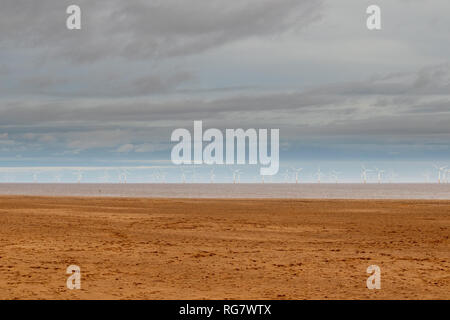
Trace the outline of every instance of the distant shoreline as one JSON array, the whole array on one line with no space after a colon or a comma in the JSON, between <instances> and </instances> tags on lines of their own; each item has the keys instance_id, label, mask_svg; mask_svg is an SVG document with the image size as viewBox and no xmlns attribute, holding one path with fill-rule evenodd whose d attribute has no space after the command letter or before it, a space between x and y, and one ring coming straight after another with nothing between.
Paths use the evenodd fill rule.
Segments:
<instances>
[{"instance_id":1,"label":"distant shoreline","mask_svg":"<svg viewBox=\"0 0 450 320\"><path fill-rule=\"evenodd\" d=\"M450 200L450 184L404 183L390 183L382 184L370 183L366 184L356 183L325 183L321 184L313 183L289 184L278 183L214 184L205 184L199 183L183 184L167 183L163 184L151 183L146 184L136 183L121 184L117 183L0 183L0 195L39 196L111 197L144 198L170 198L191 199L195 198L216 199L348 199L352 199L433 200Z\"/></svg>"}]
</instances>

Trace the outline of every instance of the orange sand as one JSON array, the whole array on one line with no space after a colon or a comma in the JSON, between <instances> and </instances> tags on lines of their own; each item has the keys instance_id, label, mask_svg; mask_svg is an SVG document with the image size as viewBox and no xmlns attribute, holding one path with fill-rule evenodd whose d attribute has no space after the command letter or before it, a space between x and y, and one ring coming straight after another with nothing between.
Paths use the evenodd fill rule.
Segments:
<instances>
[{"instance_id":1,"label":"orange sand","mask_svg":"<svg viewBox=\"0 0 450 320\"><path fill-rule=\"evenodd\" d=\"M268 299L450 299L450 201L324 200L208 200L97 198L71 198L4 196L0 198L0 299ZM81 266L81 290L67 290L66 285L66 269L71 263ZM381 267L381 290L367 290L366 285L366 269L371 263Z\"/></svg>"}]
</instances>

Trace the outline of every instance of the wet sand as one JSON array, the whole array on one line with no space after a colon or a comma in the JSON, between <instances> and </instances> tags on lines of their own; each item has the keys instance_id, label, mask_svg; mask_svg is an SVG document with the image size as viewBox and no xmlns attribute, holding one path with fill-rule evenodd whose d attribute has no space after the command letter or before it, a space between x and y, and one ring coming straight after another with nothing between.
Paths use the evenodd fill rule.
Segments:
<instances>
[{"instance_id":1,"label":"wet sand","mask_svg":"<svg viewBox=\"0 0 450 320\"><path fill-rule=\"evenodd\" d=\"M323 200L167 199L1 196L0 201L0 299L337 299L450 299L450 201L400 200ZM73 263L81 267L81 290L67 290L66 285L66 268ZM373 264L381 267L381 290L366 289L367 267Z\"/></svg>"}]
</instances>

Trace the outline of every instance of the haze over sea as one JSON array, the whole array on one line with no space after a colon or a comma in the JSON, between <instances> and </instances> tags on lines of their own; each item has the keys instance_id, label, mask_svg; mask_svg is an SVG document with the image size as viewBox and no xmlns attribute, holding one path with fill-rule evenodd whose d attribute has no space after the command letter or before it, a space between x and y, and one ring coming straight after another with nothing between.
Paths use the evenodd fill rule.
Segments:
<instances>
[{"instance_id":1,"label":"haze over sea","mask_svg":"<svg viewBox=\"0 0 450 320\"><path fill-rule=\"evenodd\" d=\"M171 183L161 184L153 183L149 184L121 183L100 184L93 183L0 183L0 195L58 196L90 196L152 198L256 198L327 199L429 199L450 200L450 184L410 184L406 183L398 184L391 183L381 184L370 183L366 184L347 184L343 183L335 184L317 184L284 184L280 183L252 184L202 184L198 183L190 184L175 184Z\"/></svg>"}]
</instances>

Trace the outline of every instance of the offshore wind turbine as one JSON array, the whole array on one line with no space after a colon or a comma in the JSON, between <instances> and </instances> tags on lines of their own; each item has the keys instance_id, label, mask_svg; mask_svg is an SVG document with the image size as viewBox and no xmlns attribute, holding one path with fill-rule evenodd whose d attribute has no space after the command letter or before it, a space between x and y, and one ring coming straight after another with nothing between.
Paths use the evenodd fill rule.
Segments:
<instances>
[{"instance_id":1,"label":"offshore wind turbine","mask_svg":"<svg viewBox=\"0 0 450 320\"><path fill-rule=\"evenodd\" d=\"M127 182L127 176L129 173L127 169L121 168L119 170L119 183L123 183L126 184Z\"/></svg>"},{"instance_id":2,"label":"offshore wind turbine","mask_svg":"<svg viewBox=\"0 0 450 320\"><path fill-rule=\"evenodd\" d=\"M74 173L77 177L77 183L81 183L82 177L82 172L79 168L76 173Z\"/></svg>"},{"instance_id":3,"label":"offshore wind turbine","mask_svg":"<svg viewBox=\"0 0 450 320\"><path fill-rule=\"evenodd\" d=\"M260 181L263 185L265 182L264 175L258 174L254 176L251 177L254 178L256 181L256 183ZM260 179L262 180L259 180Z\"/></svg>"},{"instance_id":4,"label":"offshore wind turbine","mask_svg":"<svg viewBox=\"0 0 450 320\"><path fill-rule=\"evenodd\" d=\"M184 172L183 168L181 168L182 174L181 175L182 183L185 184L186 183L186 179L185 170Z\"/></svg>"},{"instance_id":5,"label":"offshore wind turbine","mask_svg":"<svg viewBox=\"0 0 450 320\"><path fill-rule=\"evenodd\" d=\"M430 181L430 175L431 175L429 171L427 171L423 173L422 176L424 176L427 183L431 182Z\"/></svg>"},{"instance_id":6,"label":"offshore wind turbine","mask_svg":"<svg viewBox=\"0 0 450 320\"><path fill-rule=\"evenodd\" d=\"M286 169L284 176L284 181L285 183L289 183L289 169Z\"/></svg>"},{"instance_id":7,"label":"offshore wind turbine","mask_svg":"<svg viewBox=\"0 0 450 320\"><path fill-rule=\"evenodd\" d=\"M240 174L241 170L239 169L235 170L233 172L233 182L235 185L237 181L238 184L240 181Z\"/></svg>"},{"instance_id":8,"label":"offshore wind turbine","mask_svg":"<svg viewBox=\"0 0 450 320\"><path fill-rule=\"evenodd\" d=\"M299 180L299 176L300 172L304 169L302 168L293 168L293 169L295 173L295 183L298 184Z\"/></svg>"},{"instance_id":9,"label":"offshore wind turbine","mask_svg":"<svg viewBox=\"0 0 450 320\"><path fill-rule=\"evenodd\" d=\"M101 178L100 176L100 180L104 182L104 183L109 182L109 173L108 175L107 170L104 170L104 174Z\"/></svg>"},{"instance_id":10,"label":"offshore wind turbine","mask_svg":"<svg viewBox=\"0 0 450 320\"><path fill-rule=\"evenodd\" d=\"M122 175L123 183L126 184L127 182L127 174L128 172L124 169L122 169Z\"/></svg>"},{"instance_id":11,"label":"offshore wind turbine","mask_svg":"<svg viewBox=\"0 0 450 320\"><path fill-rule=\"evenodd\" d=\"M362 165L362 167L361 176L364 184L368 183L367 182L367 173L372 171L373 170L366 169L364 165Z\"/></svg>"},{"instance_id":12,"label":"offshore wind turbine","mask_svg":"<svg viewBox=\"0 0 450 320\"><path fill-rule=\"evenodd\" d=\"M210 174L210 183L214 183L215 174L214 173L214 169L215 168L211 169Z\"/></svg>"},{"instance_id":13,"label":"offshore wind turbine","mask_svg":"<svg viewBox=\"0 0 450 320\"><path fill-rule=\"evenodd\" d=\"M166 173L162 170L160 170L160 175L162 183L166 183L165 176L166 178Z\"/></svg>"},{"instance_id":14,"label":"offshore wind turbine","mask_svg":"<svg viewBox=\"0 0 450 320\"><path fill-rule=\"evenodd\" d=\"M392 183L393 179L397 178L399 175L393 170L391 170L389 174L389 182Z\"/></svg>"},{"instance_id":15,"label":"offshore wind turbine","mask_svg":"<svg viewBox=\"0 0 450 320\"><path fill-rule=\"evenodd\" d=\"M381 169L376 168L377 173L378 183L381 184L382 182L383 175L385 171L383 170L379 170Z\"/></svg>"},{"instance_id":16,"label":"offshore wind turbine","mask_svg":"<svg viewBox=\"0 0 450 320\"><path fill-rule=\"evenodd\" d=\"M192 183L195 183L196 181L196 165L192 165Z\"/></svg>"},{"instance_id":17,"label":"offshore wind turbine","mask_svg":"<svg viewBox=\"0 0 450 320\"><path fill-rule=\"evenodd\" d=\"M441 172L443 172L442 175L442 183L448 183L448 174L450 171L450 170L446 169L445 169Z\"/></svg>"},{"instance_id":18,"label":"offshore wind turbine","mask_svg":"<svg viewBox=\"0 0 450 320\"><path fill-rule=\"evenodd\" d=\"M335 180L336 185L338 182L338 174L339 176L340 172L338 172L334 170L333 170L330 175L333 180Z\"/></svg>"},{"instance_id":19,"label":"offshore wind turbine","mask_svg":"<svg viewBox=\"0 0 450 320\"><path fill-rule=\"evenodd\" d=\"M436 165L433 166L438 170L438 183L440 184L442 180L442 178L445 178L445 175L446 171L443 171L448 167L446 166L440 167ZM441 173L445 174L441 177Z\"/></svg>"},{"instance_id":20,"label":"offshore wind turbine","mask_svg":"<svg viewBox=\"0 0 450 320\"><path fill-rule=\"evenodd\" d=\"M154 183L158 183L160 179L160 177L159 172L156 170L155 169L152 175L153 179L154 179Z\"/></svg>"},{"instance_id":21,"label":"offshore wind turbine","mask_svg":"<svg viewBox=\"0 0 450 320\"><path fill-rule=\"evenodd\" d=\"M318 183L320 184L321 183L321 179L323 174L319 166L318 169L318 170L316 174L314 175L316 175L318 179Z\"/></svg>"},{"instance_id":22,"label":"offshore wind turbine","mask_svg":"<svg viewBox=\"0 0 450 320\"><path fill-rule=\"evenodd\" d=\"M14 177L11 172L7 172L6 175L5 181L6 180L8 182L10 182L14 180Z\"/></svg>"}]
</instances>

